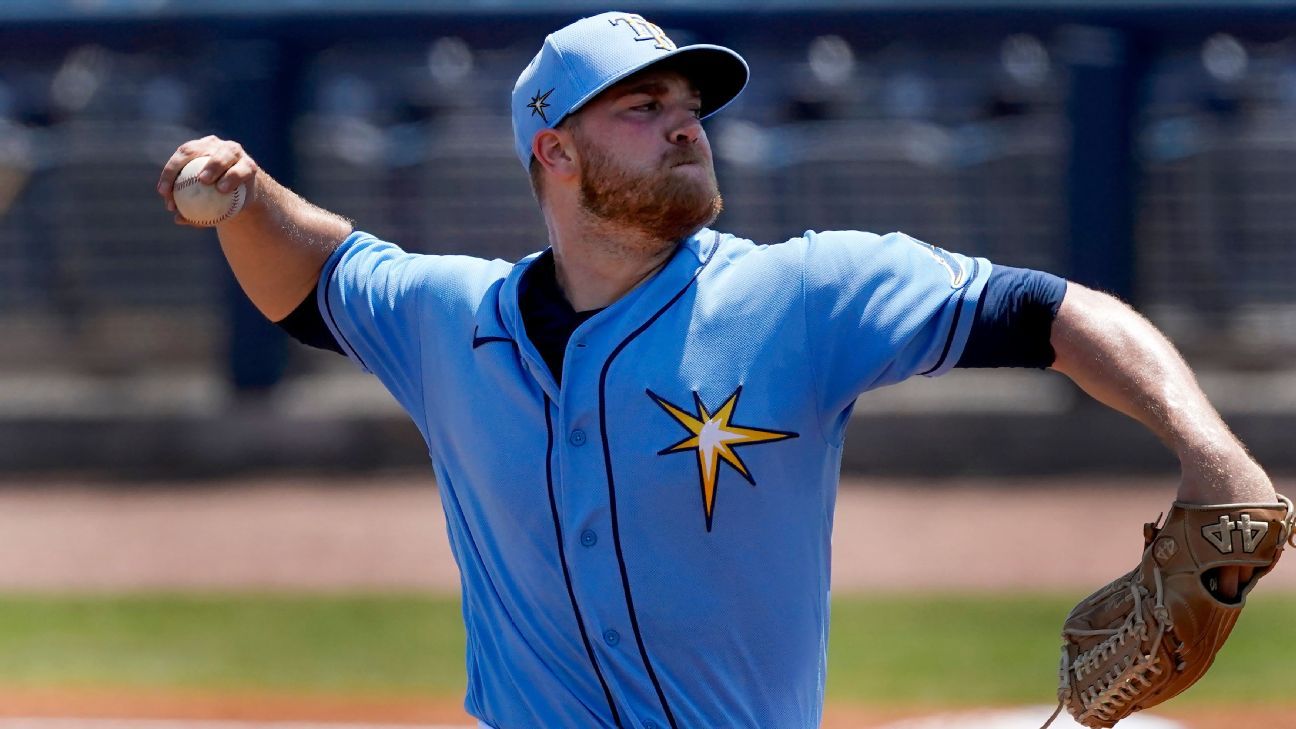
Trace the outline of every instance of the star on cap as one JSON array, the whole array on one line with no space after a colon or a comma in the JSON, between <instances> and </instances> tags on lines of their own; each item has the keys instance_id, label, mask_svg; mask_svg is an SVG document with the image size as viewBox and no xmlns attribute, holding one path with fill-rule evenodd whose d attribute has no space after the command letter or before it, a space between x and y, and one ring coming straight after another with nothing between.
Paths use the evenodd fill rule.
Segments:
<instances>
[{"instance_id":1,"label":"star on cap","mask_svg":"<svg viewBox=\"0 0 1296 729\"><path fill-rule=\"evenodd\" d=\"M554 87L542 94L537 89L537 94L532 97L530 101L526 106L532 110L532 116L538 114L547 125L548 121L547 116L544 110L550 106L547 102L547 99L554 90Z\"/></svg>"}]
</instances>

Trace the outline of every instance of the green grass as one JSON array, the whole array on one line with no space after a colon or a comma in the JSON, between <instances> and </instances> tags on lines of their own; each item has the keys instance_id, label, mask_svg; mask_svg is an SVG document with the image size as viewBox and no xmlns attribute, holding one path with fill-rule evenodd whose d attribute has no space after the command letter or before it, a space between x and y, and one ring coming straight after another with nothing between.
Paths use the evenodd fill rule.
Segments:
<instances>
[{"instance_id":1,"label":"green grass","mask_svg":"<svg viewBox=\"0 0 1296 729\"><path fill-rule=\"evenodd\" d=\"M934 596L927 598L838 599L834 604L829 652L828 691L831 697L861 702L941 704L1047 702L1056 687L1060 621L1075 603L1074 599L997 599L981 597Z\"/></svg>"},{"instance_id":2,"label":"green grass","mask_svg":"<svg viewBox=\"0 0 1296 729\"><path fill-rule=\"evenodd\" d=\"M413 595L377 597L156 596L140 597L0 597L0 687L71 688L402 695L460 695L464 686L463 631L456 600ZM829 660L829 698L882 705L931 705L1049 703L1054 689L1059 623L1077 597L1006 598L926 596L835 599ZM1291 652L1296 640L1296 595L1257 595L1211 672L1184 699L1195 702L1292 702Z\"/></svg>"},{"instance_id":3,"label":"green grass","mask_svg":"<svg viewBox=\"0 0 1296 729\"><path fill-rule=\"evenodd\" d=\"M1054 699L1062 620L1080 596L1026 598L1018 595L1001 598L953 596L838 599L834 604L829 656L828 697L882 705L890 703L934 705L1051 703ZM1296 680L1291 672L1296 632L1296 594L1254 595L1233 633L1208 674L1177 701L1209 703L1293 702L1296 698Z\"/></svg>"},{"instance_id":4,"label":"green grass","mask_svg":"<svg viewBox=\"0 0 1296 729\"><path fill-rule=\"evenodd\" d=\"M202 691L251 691L354 694L457 693L464 688L463 630L457 601L419 596L363 597L164 596L102 598L0 597L0 685L27 687L94 687L166 688Z\"/></svg>"}]
</instances>

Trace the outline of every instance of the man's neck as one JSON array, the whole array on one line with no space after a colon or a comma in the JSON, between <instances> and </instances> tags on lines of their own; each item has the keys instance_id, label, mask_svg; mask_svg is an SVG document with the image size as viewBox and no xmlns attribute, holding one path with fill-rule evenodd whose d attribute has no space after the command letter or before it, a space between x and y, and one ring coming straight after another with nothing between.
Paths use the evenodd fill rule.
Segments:
<instances>
[{"instance_id":1,"label":"man's neck","mask_svg":"<svg viewBox=\"0 0 1296 729\"><path fill-rule=\"evenodd\" d=\"M678 245L673 241L655 240L638 231L621 228L602 221L585 219L560 231L551 226L550 237L555 256L557 283L572 307L577 312L603 308L612 304L648 279L668 262Z\"/></svg>"}]
</instances>

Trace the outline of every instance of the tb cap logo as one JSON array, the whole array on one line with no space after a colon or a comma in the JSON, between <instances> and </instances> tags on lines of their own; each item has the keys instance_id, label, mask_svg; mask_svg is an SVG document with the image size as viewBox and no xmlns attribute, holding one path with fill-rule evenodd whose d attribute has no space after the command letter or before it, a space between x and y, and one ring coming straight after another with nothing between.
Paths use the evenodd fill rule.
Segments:
<instances>
[{"instance_id":1,"label":"tb cap logo","mask_svg":"<svg viewBox=\"0 0 1296 729\"><path fill-rule=\"evenodd\" d=\"M664 32L660 27L648 21L638 14L629 14L608 19L610 24L615 27L623 24L635 33L635 41L654 41L656 48L668 51L676 50L677 46Z\"/></svg>"}]
</instances>

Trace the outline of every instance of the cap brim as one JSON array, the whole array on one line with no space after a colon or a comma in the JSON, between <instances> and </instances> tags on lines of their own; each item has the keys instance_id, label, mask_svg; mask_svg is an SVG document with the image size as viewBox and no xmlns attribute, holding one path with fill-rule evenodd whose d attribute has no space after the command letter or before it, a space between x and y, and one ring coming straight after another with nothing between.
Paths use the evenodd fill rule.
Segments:
<instances>
[{"instance_id":1,"label":"cap brim","mask_svg":"<svg viewBox=\"0 0 1296 729\"><path fill-rule=\"evenodd\" d=\"M625 71L609 79L576 102L564 117L576 112L610 87L644 70L667 68L677 70L690 80L701 94L701 118L705 119L729 105L741 92L748 82L750 73L748 65L740 55L725 47L707 44L697 44L683 47Z\"/></svg>"}]
</instances>

